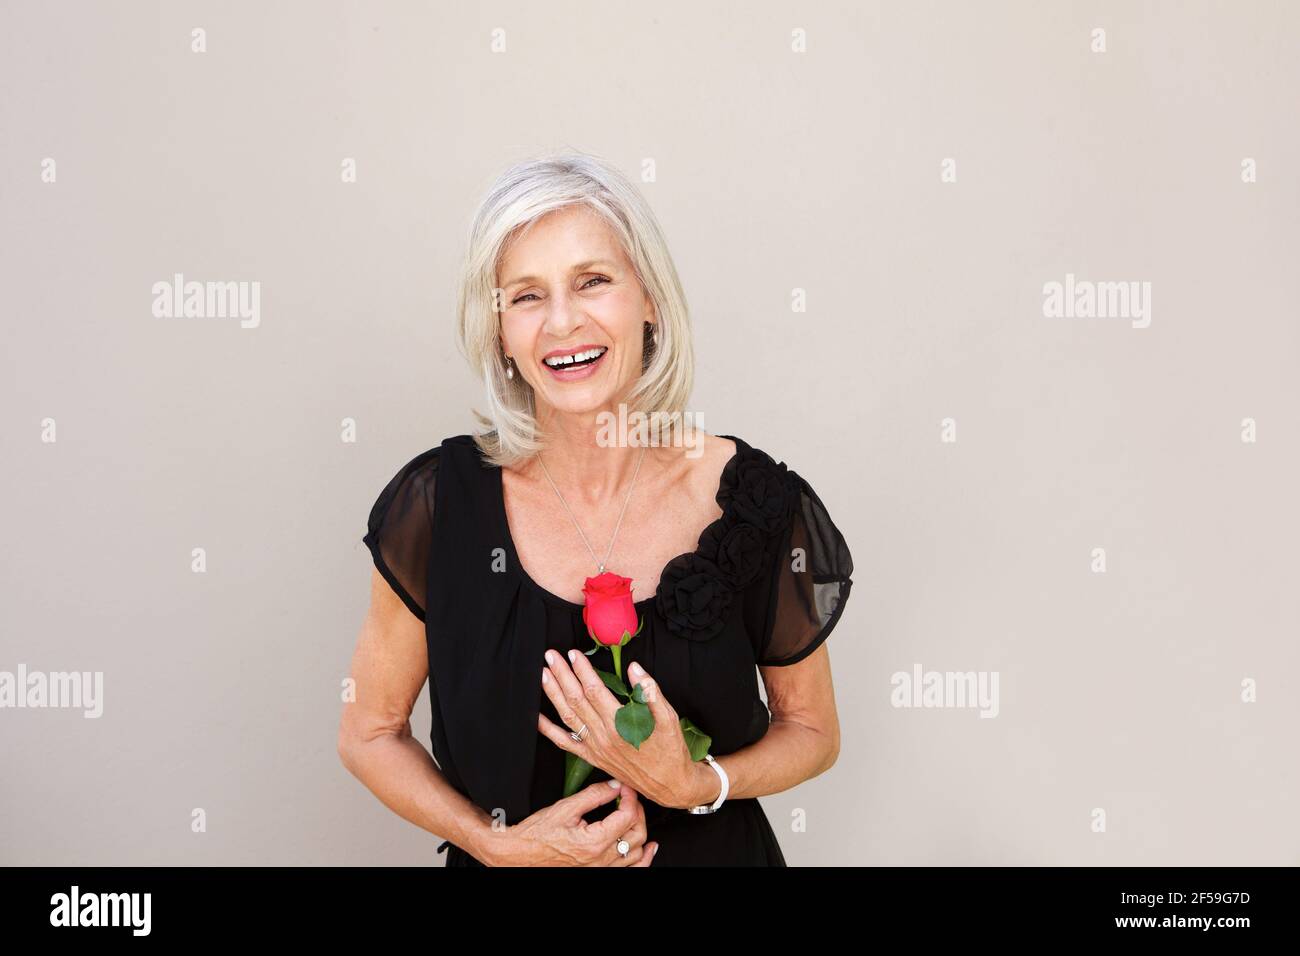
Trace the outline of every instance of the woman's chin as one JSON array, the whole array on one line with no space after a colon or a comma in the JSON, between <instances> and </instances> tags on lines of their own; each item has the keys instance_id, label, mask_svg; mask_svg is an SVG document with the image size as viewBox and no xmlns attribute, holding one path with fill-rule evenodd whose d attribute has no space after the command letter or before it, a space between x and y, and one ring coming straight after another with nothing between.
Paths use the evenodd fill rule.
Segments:
<instances>
[{"instance_id":1,"label":"woman's chin","mask_svg":"<svg viewBox=\"0 0 1300 956\"><path fill-rule=\"evenodd\" d=\"M552 413L577 418L585 418L609 407L609 399L604 397L603 391L600 396L594 396L587 398L576 396L566 396L563 400L551 403Z\"/></svg>"},{"instance_id":2,"label":"woman's chin","mask_svg":"<svg viewBox=\"0 0 1300 956\"><path fill-rule=\"evenodd\" d=\"M617 407L618 401L617 396L626 392L611 389L594 383L587 387L581 387L575 383L558 390L550 389L540 396L545 405L550 408L553 413L577 417L586 417L602 411Z\"/></svg>"}]
</instances>

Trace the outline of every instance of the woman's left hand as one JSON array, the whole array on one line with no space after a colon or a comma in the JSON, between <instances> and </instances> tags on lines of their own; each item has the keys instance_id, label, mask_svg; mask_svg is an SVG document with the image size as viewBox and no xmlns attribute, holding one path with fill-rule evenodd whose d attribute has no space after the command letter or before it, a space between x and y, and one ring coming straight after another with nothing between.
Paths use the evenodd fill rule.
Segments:
<instances>
[{"instance_id":1,"label":"woman's left hand","mask_svg":"<svg viewBox=\"0 0 1300 956\"><path fill-rule=\"evenodd\" d=\"M661 806L683 808L703 803L701 770L713 774L693 761L682 733L677 712L664 697L657 684L635 661L628 668L628 685L639 684L654 719L654 731L637 749L621 737L615 725L615 714L622 705L605 684L583 652L572 651L572 668L559 651L547 650L548 667L543 670L543 688L566 727L559 727L539 711L539 730L562 749L572 753ZM578 731L586 724L582 742L575 741L569 731Z\"/></svg>"}]
</instances>

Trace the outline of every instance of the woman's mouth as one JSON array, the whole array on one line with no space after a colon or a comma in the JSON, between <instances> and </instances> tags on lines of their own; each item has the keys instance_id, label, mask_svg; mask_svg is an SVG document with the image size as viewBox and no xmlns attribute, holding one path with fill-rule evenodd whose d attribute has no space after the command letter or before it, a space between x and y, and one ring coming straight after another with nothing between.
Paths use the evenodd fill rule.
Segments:
<instances>
[{"instance_id":1,"label":"woman's mouth","mask_svg":"<svg viewBox=\"0 0 1300 956\"><path fill-rule=\"evenodd\" d=\"M573 381L587 378L594 374L608 350L605 346L590 346L571 352L547 356L541 362L557 381Z\"/></svg>"}]
</instances>

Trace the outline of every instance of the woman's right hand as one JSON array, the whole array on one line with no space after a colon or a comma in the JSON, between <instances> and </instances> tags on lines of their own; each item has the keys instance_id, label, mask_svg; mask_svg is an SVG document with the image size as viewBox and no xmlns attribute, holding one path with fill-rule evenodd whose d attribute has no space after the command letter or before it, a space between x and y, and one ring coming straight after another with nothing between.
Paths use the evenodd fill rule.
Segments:
<instances>
[{"instance_id":1,"label":"woman's right hand","mask_svg":"<svg viewBox=\"0 0 1300 956\"><path fill-rule=\"evenodd\" d=\"M621 783L615 788L612 781L602 781L592 784L507 828L509 848L493 865L520 866L649 866L658 847L657 843L646 843L647 831L644 809L635 790ZM586 813L619 797L623 798L618 807L599 821L588 823L582 818ZM631 846L626 858L618 853L617 843L625 839Z\"/></svg>"}]
</instances>

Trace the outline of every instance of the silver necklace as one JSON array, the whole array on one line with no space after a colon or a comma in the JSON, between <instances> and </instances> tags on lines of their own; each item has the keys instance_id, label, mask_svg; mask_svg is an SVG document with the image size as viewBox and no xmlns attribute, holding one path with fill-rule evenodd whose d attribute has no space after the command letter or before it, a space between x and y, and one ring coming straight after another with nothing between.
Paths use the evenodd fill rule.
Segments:
<instances>
[{"instance_id":1,"label":"silver necklace","mask_svg":"<svg viewBox=\"0 0 1300 956\"><path fill-rule=\"evenodd\" d=\"M548 480L582 539L598 569L598 574L603 574L606 569L606 564L613 548L643 460L649 446L644 446L640 456L626 497L603 561L598 559L579 523L551 477L539 452L537 458Z\"/></svg>"}]
</instances>

